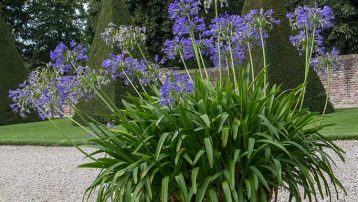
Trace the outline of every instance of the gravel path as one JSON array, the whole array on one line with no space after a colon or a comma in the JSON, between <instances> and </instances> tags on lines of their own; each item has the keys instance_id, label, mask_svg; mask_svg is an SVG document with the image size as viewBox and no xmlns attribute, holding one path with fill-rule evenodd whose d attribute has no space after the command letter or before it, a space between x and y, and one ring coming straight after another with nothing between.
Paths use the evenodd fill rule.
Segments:
<instances>
[{"instance_id":1,"label":"gravel path","mask_svg":"<svg viewBox=\"0 0 358 202\"><path fill-rule=\"evenodd\" d=\"M86 188L90 185L91 181L95 178L96 174L95 170L76 168L79 164L84 162L83 155L76 148L66 147L47 147L25 146L0 146L0 202L75 202L82 201L82 197Z\"/></svg>"},{"instance_id":2,"label":"gravel path","mask_svg":"<svg viewBox=\"0 0 358 202\"><path fill-rule=\"evenodd\" d=\"M94 170L76 168L79 164L84 162L83 155L74 148L66 147L46 147L24 146L0 146L0 202L77 202L81 201L84 191L98 173ZM348 192L347 196L342 195L340 202L354 202L358 201L358 141L341 141L336 143L345 149L347 162L345 164L337 160L338 168L335 169L339 179L341 179ZM280 201L287 201L287 194L281 194Z\"/></svg>"}]
</instances>

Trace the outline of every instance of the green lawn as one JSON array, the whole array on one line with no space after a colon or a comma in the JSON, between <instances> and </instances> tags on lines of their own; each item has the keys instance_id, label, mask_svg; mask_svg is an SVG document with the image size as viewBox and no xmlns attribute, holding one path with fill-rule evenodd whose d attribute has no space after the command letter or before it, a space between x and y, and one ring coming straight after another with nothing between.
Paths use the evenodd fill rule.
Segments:
<instances>
[{"instance_id":1,"label":"green lawn","mask_svg":"<svg viewBox=\"0 0 358 202\"><path fill-rule=\"evenodd\" d=\"M358 108L353 108L355 109L337 109L335 113L326 115L325 120L324 118L324 123L335 123L336 125L325 128L322 132L323 134L331 139L342 139L340 140L347 139L354 139L358 140Z\"/></svg>"},{"instance_id":2,"label":"green lawn","mask_svg":"<svg viewBox=\"0 0 358 202\"><path fill-rule=\"evenodd\" d=\"M62 145L67 146L71 145L49 121L40 122L5 126L0 126L0 144L9 144L20 145L24 144L39 145ZM358 108L353 109L338 109L335 113L327 115L324 119L324 123L336 123L336 125L325 128L322 132L323 134L331 139L358 139ZM73 126L69 119L64 118L64 119L53 120L56 124L63 132L67 136L73 141L78 143L82 143L88 140L87 132L79 127Z\"/></svg>"},{"instance_id":3,"label":"green lawn","mask_svg":"<svg viewBox=\"0 0 358 202\"><path fill-rule=\"evenodd\" d=\"M54 126L50 121L44 121L42 122L38 122L5 126L0 126L0 144L9 144L22 145L26 144L33 145L57 145L70 146L71 144L61 134ZM88 139L87 132L80 128L73 125L69 119L65 118L53 120L54 122L61 130L68 137L73 141L77 143L83 143Z\"/></svg>"}]
</instances>

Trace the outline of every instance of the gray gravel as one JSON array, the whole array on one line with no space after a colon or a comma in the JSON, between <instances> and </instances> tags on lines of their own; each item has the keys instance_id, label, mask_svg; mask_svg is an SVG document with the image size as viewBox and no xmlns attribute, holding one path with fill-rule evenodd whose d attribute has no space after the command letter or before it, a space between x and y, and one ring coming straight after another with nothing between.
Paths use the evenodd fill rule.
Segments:
<instances>
[{"instance_id":1,"label":"gray gravel","mask_svg":"<svg viewBox=\"0 0 358 202\"><path fill-rule=\"evenodd\" d=\"M82 200L83 193L86 188L96 176L97 172L96 170L83 169L77 168L78 164L85 162L81 153L74 148L52 147L18 146L0 146L0 202L77 202ZM341 195L340 202L354 202L358 201L358 141L340 141L336 143L345 149L347 153L346 158L347 160L345 164L337 160L337 168L335 168L338 178L341 179L348 192L347 196ZM281 202L287 201L287 193L282 193L279 198ZM335 156L334 159L339 159Z\"/></svg>"},{"instance_id":2,"label":"gray gravel","mask_svg":"<svg viewBox=\"0 0 358 202\"><path fill-rule=\"evenodd\" d=\"M90 169L85 169L77 168L78 165L84 162L83 156L77 149L69 147L47 147L25 146L0 146L0 202L73 202L82 201L82 197L86 188L90 185L91 181L95 178L97 171Z\"/></svg>"}]
</instances>

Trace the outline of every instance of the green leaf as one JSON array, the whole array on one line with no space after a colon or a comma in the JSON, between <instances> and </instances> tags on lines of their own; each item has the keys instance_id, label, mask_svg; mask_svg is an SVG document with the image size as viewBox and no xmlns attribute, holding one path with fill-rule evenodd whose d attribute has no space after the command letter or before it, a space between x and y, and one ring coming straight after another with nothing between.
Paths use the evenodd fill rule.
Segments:
<instances>
[{"instance_id":1,"label":"green leaf","mask_svg":"<svg viewBox=\"0 0 358 202\"><path fill-rule=\"evenodd\" d=\"M194 162L193 160L193 165L195 165L202 155L202 154L206 152L203 150L199 150L199 151L195 157Z\"/></svg>"},{"instance_id":2,"label":"green leaf","mask_svg":"<svg viewBox=\"0 0 358 202\"><path fill-rule=\"evenodd\" d=\"M211 141L209 137L208 137L204 139L204 142L206 151L209 164L212 169L213 167L214 162L213 155L213 149Z\"/></svg>"},{"instance_id":3,"label":"green leaf","mask_svg":"<svg viewBox=\"0 0 358 202\"><path fill-rule=\"evenodd\" d=\"M206 193L207 188L212 179L212 176L210 176L206 178L201 187L196 197L196 200L194 201L198 202L202 202Z\"/></svg>"},{"instance_id":4,"label":"green leaf","mask_svg":"<svg viewBox=\"0 0 358 202\"><path fill-rule=\"evenodd\" d=\"M222 184L223 191L224 191L225 198L226 200L224 201L228 202L232 202L232 198L230 189L228 184L227 181L224 181Z\"/></svg>"},{"instance_id":5,"label":"green leaf","mask_svg":"<svg viewBox=\"0 0 358 202\"><path fill-rule=\"evenodd\" d=\"M218 127L218 132L217 130L218 134L222 129L225 122L229 116L230 115L224 112L221 116L220 123Z\"/></svg>"},{"instance_id":6,"label":"green leaf","mask_svg":"<svg viewBox=\"0 0 358 202\"><path fill-rule=\"evenodd\" d=\"M207 127L210 127L210 124L211 122L207 114L203 114L205 115L201 115L200 117L203 121Z\"/></svg>"},{"instance_id":7,"label":"green leaf","mask_svg":"<svg viewBox=\"0 0 358 202\"><path fill-rule=\"evenodd\" d=\"M189 196L186 184L185 183L185 182L184 178L182 174L180 174L174 178L176 179L176 180L181 192L182 200L185 202L189 202L190 200L189 201Z\"/></svg>"},{"instance_id":8,"label":"green leaf","mask_svg":"<svg viewBox=\"0 0 358 202\"><path fill-rule=\"evenodd\" d=\"M247 157L249 160L253 152L255 141L255 139L251 138L249 138L248 151Z\"/></svg>"},{"instance_id":9,"label":"green leaf","mask_svg":"<svg viewBox=\"0 0 358 202\"><path fill-rule=\"evenodd\" d=\"M210 189L209 191L209 195L211 202L218 202L218 197L216 191L214 189Z\"/></svg>"},{"instance_id":10,"label":"green leaf","mask_svg":"<svg viewBox=\"0 0 358 202\"><path fill-rule=\"evenodd\" d=\"M169 176L167 176L163 178L162 181L161 199L163 199L160 201L164 202L167 202L168 200L168 188L169 180Z\"/></svg>"},{"instance_id":11,"label":"green leaf","mask_svg":"<svg viewBox=\"0 0 358 202\"><path fill-rule=\"evenodd\" d=\"M197 192L197 186L196 181L197 183L197 177L199 169L199 167L195 168L192 170L191 178L193 193L196 194Z\"/></svg>"},{"instance_id":12,"label":"green leaf","mask_svg":"<svg viewBox=\"0 0 358 202\"><path fill-rule=\"evenodd\" d=\"M255 173L260 180L267 190L269 190L269 187L266 180L262 174L256 167L252 166L248 167Z\"/></svg>"},{"instance_id":13,"label":"green leaf","mask_svg":"<svg viewBox=\"0 0 358 202\"><path fill-rule=\"evenodd\" d=\"M251 185L249 180L245 179L245 182L247 194L248 197L251 198Z\"/></svg>"},{"instance_id":14,"label":"green leaf","mask_svg":"<svg viewBox=\"0 0 358 202\"><path fill-rule=\"evenodd\" d=\"M230 128L226 127L222 129L221 140L222 140L222 144L224 148L227 146L229 134L229 129Z\"/></svg>"},{"instance_id":15,"label":"green leaf","mask_svg":"<svg viewBox=\"0 0 358 202\"><path fill-rule=\"evenodd\" d=\"M239 126L237 125L232 125L232 131L233 139L236 140L237 139Z\"/></svg>"},{"instance_id":16,"label":"green leaf","mask_svg":"<svg viewBox=\"0 0 358 202\"><path fill-rule=\"evenodd\" d=\"M157 146L155 155L156 161L158 161L160 153L162 149L164 142L168 136L170 134L168 133L164 133L160 138L158 143Z\"/></svg>"}]
</instances>

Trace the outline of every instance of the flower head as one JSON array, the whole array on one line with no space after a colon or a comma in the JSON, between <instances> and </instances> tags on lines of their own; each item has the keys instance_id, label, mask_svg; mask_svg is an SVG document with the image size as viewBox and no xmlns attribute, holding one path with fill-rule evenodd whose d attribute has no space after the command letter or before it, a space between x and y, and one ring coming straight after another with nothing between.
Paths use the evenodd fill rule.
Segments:
<instances>
[{"instance_id":1,"label":"flower head","mask_svg":"<svg viewBox=\"0 0 358 202\"><path fill-rule=\"evenodd\" d=\"M316 29L325 29L333 27L333 21L335 18L333 12L333 11L330 7L326 6L322 7L324 8L319 8L316 3L313 7L307 6L298 6L293 13L289 13L287 14L287 18L289 19L291 26L295 29L302 30L307 29L311 30Z\"/></svg>"},{"instance_id":2,"label":"flower head","mask_svg":"<svg viewBox=\"0 0 358 202\"><path fill-rule=\"evenodd\" d=\"M146 29L143 27L130 26L124 25L116 26L115 24L111 23L110 23L106 29L101 35L101 37L107 45L111 46L112 47L117 47L123 50L128 49L132 49L138 46L141 46L146 40Z\"/></svg>"},{"instance_id":3,"label":"flower head","mask_svg":"<svg viewBox=\"0 0 358 202\"><path fill-rule=\"evenodd\" d=\"M210 9L214 2L212 1L218 1L219 4L220 2L220 6L223 7L228 6L228 1L226 0L204 0L204 8L206 9Z\"/></svg>"},{"instance_id":4,"label":"flower head","mask_svg":"<svg viewBox=\"0 0 358 202\"><path fill-rule=\"evenodd\" d=\"M177 96L181 97L186 95L186 93L193 93L194 91L194 84L192 80L191 81L188 75L177 74L179 75L177 75L168 77L163 85L160 90L160 95L161 101L160 99L160 104L164 106L168 106L174 103L175 101L175 97Z\"/></svg>"},{"instance_id":5,"label":"flower head","mask_svg":"<svg viewBox=\"0 0 358 202\"><path fill-rule=\"evenodd\" d=\"M331 69L338 69L340 65L339 54L340 54L339 49L338 51L335 47L329 52L324 52L323 50L317 54L319 55L314 59L312 59L311 64L316 72L322 75L324 75Z\"/></svg>"},{"instance_id":6,"label":"flower head","mask_svg":"<svg viewBox=\"0 0 358 202\"><path fill-rule=\"evenodd\" d=\"M68 73L74 69L74 66L78 65L88 60L88 56L86 55L87 51L87 49L82 47L82 45L72 40L70 43L70 47L68 47L62 42L59 43L54 50L50 52L50 58L52 62L52 66L57 69L62 73Z\"/></svg>"},{"instance_id":7,"label":"flower head","mask_svg":"<svg viewBox=\"0 0 358 202\"><path fill-rule=\"evenodd\" d=\"M206 29L204 19L199 16L201 2L198 0L175 0L174 2L169 5L169 10L168 8L170 20L171 19L174 23L173 28L173 34L179 36L187 35L188 34L192 31L198 31L200 32L205 30Z\"/></svg>"},{"instance_id":8,"label":"flower head","mask_svg":"<svg viewBox=\"0 0 358 202\"><path fill-rule=\"evenodd\" d=\"M176 36L173 40L169 40L165 41L163 51L166 55L168 59L173 60L179 55L181 54L184 60L189 60L195 57L192 41L190 38L184 38Z\"/></svg>"},{"instance_id":9,"label":"flower head","mask_svg":"<svg viewBox=\"0 0 358 202\"><path fill-rule=\"evenodd\" d=\"M314 46L311 51L321 52L323 48L323 38L320 33L325 29L333 27L333 23L334 17L332 9L326 5L322 8L318 8L317 3L313 7L307 6L302 7L298 6L293 13L288 13L287 18L289 19L291 26L293 30L297 30L299 33L295 36L291 36L290 40L293 46L297 47L300 53L305 50L308 44L313 44Z\"/></svg>"}]
</instances>

